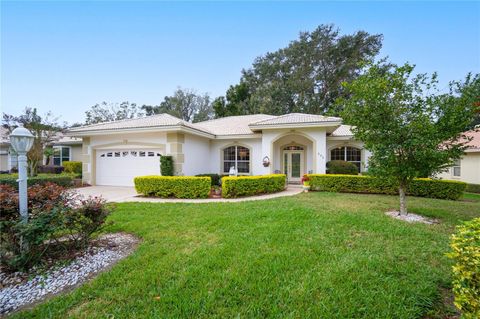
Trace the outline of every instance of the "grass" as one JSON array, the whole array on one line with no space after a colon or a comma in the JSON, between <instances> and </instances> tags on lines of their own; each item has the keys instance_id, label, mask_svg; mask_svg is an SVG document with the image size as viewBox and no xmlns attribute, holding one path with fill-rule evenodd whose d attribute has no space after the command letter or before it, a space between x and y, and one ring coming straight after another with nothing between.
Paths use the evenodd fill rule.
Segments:
<instances>
[{"instance_id":1,"label":"grass","mask_svg":"<svg viewBox=\"0 0 480 319\"><path fill-rule=\"evenodd\" d=\"M107 231L122 231L134 233L144 240L135 253L92 281L68 294L54 298L29 311L15 314L14 318L263 318L439 318L447 315L453 310L443 304L444 293L450 286L450 262L444 255L448 251L449 237L457 223L480 216L480 198L469 195L462 201L452 201L418 198L409 198L409 211L441 220L437 225L410 224L385 216L384 212L397 207L397 196L323 193L310 193L272 200L237 203L185 204L125 203L119 205L110 219L115 222Z\"/></svg>"}]
</instances>

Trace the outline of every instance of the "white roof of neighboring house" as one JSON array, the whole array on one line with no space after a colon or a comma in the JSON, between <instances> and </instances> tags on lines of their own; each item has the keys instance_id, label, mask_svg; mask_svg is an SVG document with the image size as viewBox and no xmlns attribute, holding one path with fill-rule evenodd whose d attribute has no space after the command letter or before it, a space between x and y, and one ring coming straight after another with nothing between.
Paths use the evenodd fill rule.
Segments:
<instances>
[{"instance_id":1,"label":"white roof of neighboring house","mask_svg":"<svg viewBox=\"0 0 480 319\"><path fill-rule=\"evenodd\" d=\"M233 116L195 123L194 125L201 128L209 131L216 135L243 135L254 134L249 127L250 124L254 122L275 118L275 116L262 114L256 114L254 115Z\"/></svg>"},{"instance_id":2,"label":"white roof of neighboring house","mask_svg":"<svg viewBox=\"0 0 480 319\"><path fill-rule=\"evenodd\" d=\"M163 128L168 130L175 129L182 129L209 137L221 137L245 135L255 135L255 131L263 129L289 127L312 127L325 126L330 127L329 133L333 132L341 123L341 118L299 113L293 113L280 116L261 114L233 116L195 123L190 123L165 113L161 114L138 118L114 121L95 124L72 128L68 131L68 135L73 136L87 136L91 134L103 134L101 133L129 130L145 130L159 128Z\"/></svg>"},{"instance_id":3,"label":"white roof of neighboring house","mask_svg":"<svg viewBox=\"0 0 480 319\"><path fill-rule=\"evenodd\" d=\"M334 137L353 136L353 134L351 130L351 126L349 125L340 125L337 129L330 134L330 136Z\"/></svg>"},{"instance_id":4,"label":"white roof of neighboring house","mask_svg":"<svg viewBox=\"0 0 480 319\"><path fill-rule=\"evenodd\" d=\"M56 139L53 143L53 145L64 145L81 144L83 139L75 137L67 136L60 132L56 134ZM9 133L8 129L2 126L0 126L0 144L5 145L10 145Z\"/></svg>"}]
</instances>

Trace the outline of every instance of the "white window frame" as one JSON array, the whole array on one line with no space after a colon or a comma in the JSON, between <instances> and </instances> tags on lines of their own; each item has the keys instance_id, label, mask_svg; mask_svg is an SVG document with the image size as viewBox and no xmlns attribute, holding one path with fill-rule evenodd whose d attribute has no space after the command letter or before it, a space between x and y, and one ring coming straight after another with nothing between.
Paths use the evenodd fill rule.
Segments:
<instances>
[{"instance_id":1,"label":"white window frame","mask_svg":"<svg viewBox=\"0 0 480 319\"><path fill-rule=\"evenodd\" d=\"M220 169L221 175L229 174L229 171L224 172L225 164L225 150L231 147L235 147L235 158L234 162L235 168L237 171L237 175L251 175L252 169L251 164L252 156L252 152L251 148L245 145L236 144L234 145L228 145L222 148L221 151L221 161L220 165L221 165ZM238 160L237 155L238 151L238 147L242 147L248 149L249 153L249 159L248 161L244 160ZM248 173L242 172L238 172L238 162L242 162L243 163L247 162L249 171ZM233 161L228 161L231 162Z\"/></svg>"},{"instance_id":2,"label":"white window frame","mask_svg":"<svg viewBox=\"0 0 480 319\"><path fill-rule=\"evenodd\" d=\"M53 146L54 151L55 150L58 149L60 154L59 159L60 157L60 166L63 166L63 162L66 161L71 161L72 155L72 147L70 146ZM62 153L63 148L68 148L69 150L69 155L68 159L64 159L63 156L63 151ZM55 153L52 157L52 159L55 166Z\"/></svg>"},{"instance_id":3,"label":"white window frame","mask_svg":"<svg viewBox=\"0 0 480 319\"><path fill-rule=\"evenodd\" d=\"M460 178L461 176L461 161L462 160L458 159L453 164L451 168L451 174L453 177L457 177ZM456 169L458 169L458 173L457 175Z\"/></svg>"}]
</instances>

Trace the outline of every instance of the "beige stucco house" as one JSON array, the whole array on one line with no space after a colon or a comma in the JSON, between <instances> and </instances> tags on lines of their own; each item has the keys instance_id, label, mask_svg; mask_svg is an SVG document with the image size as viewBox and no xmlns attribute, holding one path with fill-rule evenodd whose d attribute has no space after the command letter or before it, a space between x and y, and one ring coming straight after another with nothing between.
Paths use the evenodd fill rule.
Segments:
<instances>
[{"instance_id":1,"label":"beige stucco house","mask_svg":"<svg viewBox=\"0 0 480 319\"><path fill-rule=\"evenodd\" d=\"M62 161L81 161L82 157L82 140L79 138L70 137L63 134L59 133L52 146L54 150L53 163L55 165L62 165ZM8 130L4 127L0 127L0 171L8 171L17 166L17 157L10 145Z\"/></svg>"},{"instance_id":2,"label":"beige stucco house","mask_svg":"<svg viewBox=\"0 0 480 319\"><path fill-rule=\"evenodd\" d=\"M259 175L273 173L285 173L290 182L299 182L304 173L325 173L326 162L333 159L350 161L358 166L359 171L365 170L369 154L363 147L364 143L354 140L348 126L342 124L341 118L307 114L293 113L280 116L274 116L261 114L229 117L196 123L190 123L167 114L162 114L140 118L109 122L73 128L68 131L69 136L83 139L82 157L84 182L94 185L107 185L132 186L134 176L160 174L159 158L163 155L173 155L175 175L194 175L204 173L228 174L233 167L240 175Z\"/></svg>"},{"instance_id":3,"label":"beige stucco house","mask_svg":"<svg viewBox=\"0 0 480 319\"><path fill-rule=\"evenodd\" d=\"M439 178L462 181L468 183L476 184L480 184L480 127L479 129L470 131L464 134L472 138L472 140L468 142L468 148L465 153L465 155L446 171L438 175Z\"/></svg>"}]
</instances>

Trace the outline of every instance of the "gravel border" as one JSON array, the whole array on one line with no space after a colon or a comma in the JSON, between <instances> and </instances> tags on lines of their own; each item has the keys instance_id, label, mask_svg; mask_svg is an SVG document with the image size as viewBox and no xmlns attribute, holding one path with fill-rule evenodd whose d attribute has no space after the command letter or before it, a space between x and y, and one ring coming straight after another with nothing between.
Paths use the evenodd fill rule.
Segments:
<instances>
[{"instance_id":1,"label":"gravel border","mask_svg":"<svg viewBox=\"0 0 480 319\"><path fill-rule=\"evenodd\" d=\"M387 215L393 218L405 221L411 223L418 222L428 224L436 224L440 223L437 220L428 218L423 216L412 213L408 213L407 215L400 215L400 211L390 211L385 213Z\"/></svg>"},{"instance_id":2,"label":"gravel border","mask_svg":"<svg viewBox=\"0 0 480 319\"><path fill-rule=\"evenodd\" d=\"M102 271L107 269L120 260L131 254L135 249L140 239L132 235L124 233L116 233L114 234L107 234L99 237L99 242L103 245L95 246L91 246L80 256L75 258L72 262L65 266L59 267L54 267L40 274L11 273L11 274L0 272L0 316L4 315L24 307L48 298L54 295L73 288L85 282ZM26 281L24 278L30 276L34 276Z\"/></svg>"}]
</instances>

